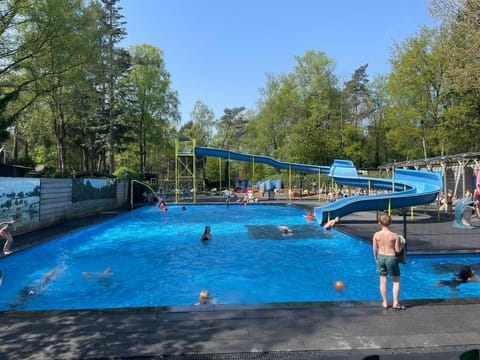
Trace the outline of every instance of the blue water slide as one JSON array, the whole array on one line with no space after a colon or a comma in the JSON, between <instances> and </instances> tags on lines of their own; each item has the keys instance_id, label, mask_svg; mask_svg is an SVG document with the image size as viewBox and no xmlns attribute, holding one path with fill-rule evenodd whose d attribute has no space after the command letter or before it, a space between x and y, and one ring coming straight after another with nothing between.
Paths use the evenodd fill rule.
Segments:
<instances>
[{"instance_id":1,"label":"blue water slide","mask_svg":"<svg viewBox=\"0 0 480 360\"><path fill-rule=\"evenodd\" d=\"M354 187L382 190L396 190L392 192L365 196L355 196L347 197L314 209L315 216L318 222L322 223L337 216L341 217L355 212L376 210L381 211L389 209L409 207L433 202L443 186L442 178L440 173L401 169L396 169L393 179L365 177L359 177L357 170L350 160L335 160L331 167L282 162L267 156L260 156L207 147L195 147L195 154L233 160L266 164L275 168L316 173L326 174L333 178L337 184Z\"/></svg>"},{"instance_id":2,"label":"blue water slide","mask_svg":"<svg viewBox=\"0 0 480 360\"><path fill-rule=\"evenodd\" d=\"M337 216L341 217L359 211L369 211L374 210L381 211L389 209L409 207L434 202L443 185L441 174L436 172L430 172L402 169L396 169L393 179L388 179L365 177L359 177L356 169L352 162L345 160L335 160L330 169L329 175L339 184L354 187L359 187L373 189L389 190L390 191L394 188L395 192L384 193L375 195L355 196L340 199L336 201L314 209L315 216L318 222L323 223Z\"/></svg>"},{"instance_id":3,"label":"blue water slide","mask_svg":"<svg viewBox=\"0 0 480 360\"><path fill-rule=\"evenodd\" d=\"M284 162L279 161L267 156L263 156L240 153L228 150L219 149L207 147L195 147L195 154L226 159L229 159L239 161L261 163L280 169L299 171L314 173L329 174L330 167L326 166L320 166L303 164Z\"/></svg>"}]
</instances>

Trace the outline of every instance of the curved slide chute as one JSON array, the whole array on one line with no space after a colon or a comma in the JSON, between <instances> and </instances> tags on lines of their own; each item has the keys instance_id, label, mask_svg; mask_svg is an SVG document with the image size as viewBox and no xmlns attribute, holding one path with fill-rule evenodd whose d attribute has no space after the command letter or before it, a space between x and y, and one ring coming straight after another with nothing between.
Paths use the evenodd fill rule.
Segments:
<instances>
[{"instance_id":1,"label":"curved slide chute","mask_svg":"<svg viewBox=\"0 0 480 360\"><path fill-rule=\"evenodd\" d=\"M314 213L318 222L323 223L337 216L341 217L359 211L370 211L374 210L381 211L389 209L409 207L433 202L443 186L442 178L440 173L401 169L396 169L393 179L363 177L359 177L357 170L350 160L335 160L331 167L282 162L267 156L260 156L207 147L195 147L195 154L239 161L262 163L281 169L327 174L333 178L337 184L354 187L388 190L396 189L394 192L374 195L347 197L314 209Z\"/></svg>"},{"instance_id":2,"label":"curved slide chute","mask_svg":"<svg viewBox=\"0 0 480 360\"><path fill-rule=\"evenodd\" d=\"M240 153L228 150L225 150L207 147L195 147L195 154L213 157L217 157L225 159L229 159L239 161L252 162L265 164L280 169L300 171L315 173L328 174L331 168L327 166L319 166L285 162L278 161L268 156L262 156Z\"/></svg>"},{"instance_id":3,"label":"curved slide chute","mask_svg":"<svg viewBox=\"0 0 480 360\"><path fill-rule=\"evenodd\" d=\"M373 211L371 210L383 211L388 209L409 207L434 202L443 185L441 174L436 172L430 172L402 169L395 169L394 178L388 179L365 177L359 177L355 168L352 162L343 160L335 160L332 166L329 174L338 184L356 187L390 190L395 189L395 192L374 195L356 196L344 198L320 207L316 207L314 211L317 221L323 223L337 216L341 217L359 211Z\"/></svg>"}]
</instances>

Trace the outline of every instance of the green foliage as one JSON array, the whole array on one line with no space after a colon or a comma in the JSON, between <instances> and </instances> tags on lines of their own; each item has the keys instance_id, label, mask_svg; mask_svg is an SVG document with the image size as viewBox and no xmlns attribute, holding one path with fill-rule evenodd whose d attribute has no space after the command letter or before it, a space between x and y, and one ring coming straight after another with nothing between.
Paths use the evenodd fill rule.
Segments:
<instances>
[{"instance_id":1,"label":"green foliage","mask_svg":"<svg viewBox=\"0 0 480 360\"><path fill-rule=\"evenodd\" d=\"M77 0L5 0L0 3L0 48L0 136L14 151L13 163L45 165L44 175L68 177L71 171L106 172L125 180L136 179L142 171L157 172L160 178L173 178L174 169L174 140L178 135L196 139L199 146L210 146L253 154L265 155L285 161L329 166L335 158L352 159L357 167L374 168L394 159L398 161L480 150L474 135L480 131L480 67L477 54L480 47L480 3L476 1L434 0L432 5L445 21L434 30L424 27L392 48L390 74L369 79L367 64L360 64L342 85L335 73L335 62L320 50L309 50L295 57L295 66L287 73L267 75L256 109L226 108L218 120L207 105L198 100L190 115L190 119L177 132L179 95L173 89L162 51L148 44L132 46L128 51L119 46L126 33L119 0L103 0L88 2ZM285 181L290 175L265 165L243 163L199 157L196 166L200 177L220 181L225 187L236 176L258 180L281 178ZM294 182L312 181L304 174L294 174Z\"/></svg>"},{"instance_id":2,"label":"green foliage","mask_svg":"<svg viewBox=\"0 0 480 360\"><path fill-rule=\"evenodd\" d=\"M9 163L13 165L17 165L26 167L35 168L36 163L35 162L32 158L27 156L27 157L16 159L10 162Z\"/></svg>"},{"instance_id":3,"label":"green foliage","mask_svg":"<svg viewBox=\"0 0 480 360\"><path fill-rule=\"evenodd\" d=\"M120 167L115 171L113 175L119 180L125 180L127 181L136 180L140 181L141 179L139 172L133 169L123 166L121 167Z\"/></svg>"},{"instance_id":4,"label":"green foliage","mask_svg":"<svg viewBox=\"0 0 480 360\"><path fill-rule=\"evenodd\" d=\"M245 134L248 121L242 113L245 109L245 107L237 107L232 109L228 108L224 108L224 115L216 122L217 132L214 139L214 143L221 148L238 151L242 140Z\"/></svg>"},{"instance_id":5,"label":"green foliage","mask_svg":"<svg viewBox=\"0 0 480 360\"><path fill-rule=\"evenodd\" d=\"M154 153L162 150L171 145L170 128L175 126L179 118L177 94L170 87L171 83L170 74L166 71L162 53L160 49L147 45L139 45L129 48L133 66L125 80L125 84L128 89L127 96L128 101L125 105L129 110L128 122L131 128L132 139L136 139L136 148L140 158L140 172L150 169L149 159Z\"/></svg>"}]
</instances>

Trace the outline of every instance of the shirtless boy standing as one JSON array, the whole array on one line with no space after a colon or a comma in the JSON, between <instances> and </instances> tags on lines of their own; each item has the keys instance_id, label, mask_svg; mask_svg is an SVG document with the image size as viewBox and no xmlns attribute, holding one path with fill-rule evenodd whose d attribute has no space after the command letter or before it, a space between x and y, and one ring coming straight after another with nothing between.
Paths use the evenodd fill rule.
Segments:
<instances>
[{"instance_id":1,"label":"shirtless boy standing","mask_svg":"<svg viewBox=\"0 0 480 360\"><path fill-rule=\"evenodd\" d=\"M391 276L393 283L392 294L393 292L393 304L392 306L394 310L401 310L406 308L399 304L400 280L400 272L399 261L395 254L401 252L401 246L398 235L390 230L389 227L391 224L391 216L384 214L380 216L379 223L381 225L382 229L373 235L373 254L377 264L377 271L380 277L380 291L383 302L383 308L388 309L387 284L387 276Z\"/></svg>"}]
</instances>

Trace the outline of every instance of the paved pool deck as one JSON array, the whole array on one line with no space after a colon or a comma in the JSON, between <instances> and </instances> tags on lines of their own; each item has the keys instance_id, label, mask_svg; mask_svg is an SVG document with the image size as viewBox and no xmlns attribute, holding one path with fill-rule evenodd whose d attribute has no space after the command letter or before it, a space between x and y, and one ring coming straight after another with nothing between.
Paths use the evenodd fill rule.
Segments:
<instances>
[{"instance_id":1,"label":"paved pool deck","mask_svg":"<svg viewBox=\"0 0 480 360\"><path fill-rule=\"evenodd\" d=\"M437 360L458 359L465 351L480 348L480 299L431 301L409 301L404 311L383 310L380 302L361 302L268 304L238 306L226 305L210 305L199 307L172 307L79 311L64 311L0 312L0 359L164 359L179 360L200 359L363 359L371 355L379 355L379 359L428 359ZM419 210L413 218L406 217L409 252L428 253L480 252L480 220L472 219L473 230L453 228L453 215ZM115 216L122 211L105 213L16 237L13 250L51 239L68 232ZM368 241L378 228L375 212L354 213L343 218L337 229ZM403 216L394 216L393 230L403 232ZM307 210L316 204L312 199L294 202ZM408 263L403 270L408 271Z\"/></svg>"}]
</instances>

